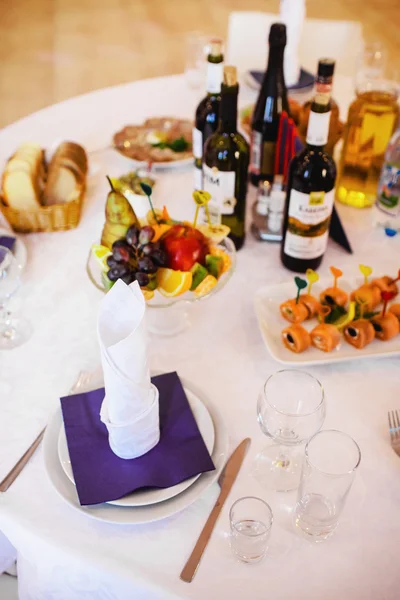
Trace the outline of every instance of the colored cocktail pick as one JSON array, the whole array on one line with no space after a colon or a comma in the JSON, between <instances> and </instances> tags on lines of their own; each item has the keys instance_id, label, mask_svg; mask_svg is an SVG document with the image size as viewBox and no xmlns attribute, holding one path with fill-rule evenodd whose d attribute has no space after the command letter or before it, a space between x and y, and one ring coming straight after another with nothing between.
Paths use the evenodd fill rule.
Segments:
<instances>
[{"instance_id":1,"label":"colored cocktail pick","mask_svg":"<svg viewBox=\"0 0 400 600\"><path fill-rule=\"evenodd\" d=\"M368 266L361 264L359 266L360 273L361 272L364 277L364 284L367 285L368 283L368 278L371 274L372 272L372 268Z\"/></svg>"},{"instance_id":2,"label":"colored cocktail pick","mask_svg":"<svg viewBox=\"0 0 400 600\"><path fill-rule=\"evenodd\" d=\"M394 298L396 294L395 292L385 291L384 290L381 294L382 299L384 304L382 312L382 317L386 316L385 315L388 302Z\"/></svg>"},{"instance_id":3,"label":"colored cocktail pick","mask_svg":"<svg viewBox=\"0 0 400 600\"><path fill-rule=\"evenodd\" d=\"M145 183L141 182L140 183L141 188L147 197L149 201L150 206L155 220L158 225L159 221L153 206L151 198L152 192L152 187Z\"/></svg>"},{"instance_id":4,"label":"colored cocktail pick","mask_svg":"<svg viewBox=\"0 0 400 600\"><path fill-rule=\"evenodd\" d=\"M208 204L211 199L211 194L203 190L195 190L192 195L194 200L196 204L196 210L193 225L194 229L196 227L199 211L201 207L204 207L209 227L211 224L210 215L209 213Z\"/></svg>"},{"instance_id":5,"label":"colored cocktail pick","mask_svg":"<svg viewBox=\"0 0 400 600\"><path fill-rule=\"evenodd\" d=\"M307 287L307 282L299 277L296 276L294 279L296 285L298 289L297 292L296 300L296 304L298 304L298 302L301 290Z\"/></svg>"},{"instance_id":6,"label":"colored cocktail pick","mask_svg":"<svg viewBox=\"0 0 400 600\"><path fill-rule=\"evenodd\" d=\"M319 280L319 276L318 273L311 269L307 269L306 272L306 277L308 281L308 288L307 293L310 294L311 292L312 285Z\"/></svg>"},{"instance_id":7,"label":"colored cocktail pick","mask_svg":"<svg viewBox=\"0 0 400 600\"><path fill-rule=\"evenodd\" d=\"M400 280L400 268L398 271L397 277L391 281L392 284L395 283Z\"/></svg>"},{"instance_id":8,"label":"colored cocktail pick","mask_svg":"<svg viewBox=\"0 0 400 600\"><path fill-rule=\"evenodd\" d=\"M336 288L337 286L337 281L343 274L343 272L339 269L335 267L331 266L330 269L331 272L334 278L334 281L333 288Z\"/></svg>"}]
</instances>

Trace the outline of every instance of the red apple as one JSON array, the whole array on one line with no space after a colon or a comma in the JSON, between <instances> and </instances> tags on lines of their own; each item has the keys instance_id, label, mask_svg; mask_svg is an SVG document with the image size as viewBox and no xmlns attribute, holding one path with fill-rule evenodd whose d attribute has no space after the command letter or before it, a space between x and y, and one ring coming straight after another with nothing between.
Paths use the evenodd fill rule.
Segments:
<instances>
[{"instance_id":1,"label":"red apple","mask_svg":"<svg viewBox=\"0 0 400 600\"><path fill-rule=\"evenodd\" d=\"M208 249L208 245L205 236L198 230L189 225L179 224L170 228L164 235L162 239L163 246L167 254L168 260L167 266L175 270L189 271L197 261L203 265Z\"/></svg>"}]
</instances>

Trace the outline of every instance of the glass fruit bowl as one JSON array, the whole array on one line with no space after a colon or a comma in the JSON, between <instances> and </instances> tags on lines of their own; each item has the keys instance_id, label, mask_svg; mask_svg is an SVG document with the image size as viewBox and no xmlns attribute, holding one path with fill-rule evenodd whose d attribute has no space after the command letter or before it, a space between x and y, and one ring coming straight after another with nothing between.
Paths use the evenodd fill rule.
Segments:
<instances>
[{"instance_id":1,"label":"glass fruit bowl","mask_svg":"<svg viewBox=\"0 0 400 600\"><path fill-rule=\"evenodd\" d=\"M215 245L222 250L229 256L231 263L229 269L220 276L215 286L207 293L197 297L194 292L189 291L174 297L165 297L156 289L153 297L145 302L148 308L147 315L148 328L151 333L162 336L168 336L175 335L190 327L189 312L190 306L197 302L203 301L210 298L219 292L227 283L235 271L236 265L236 252L234 244L229 238L225 238L219 243ZM103 272L90 250L87 261L86 268L89 277L94 286L105 294L108 291L103 281Z\"/></svg>"}]
</instances>

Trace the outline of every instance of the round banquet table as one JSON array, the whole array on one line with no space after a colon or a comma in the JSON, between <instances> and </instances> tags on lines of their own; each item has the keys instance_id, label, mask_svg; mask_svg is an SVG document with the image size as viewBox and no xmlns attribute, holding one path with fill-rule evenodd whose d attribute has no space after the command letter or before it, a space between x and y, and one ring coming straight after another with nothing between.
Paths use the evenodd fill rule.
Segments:
<instances>
[{"instance_id":1,"label":"round banquet table","mask_svg":"<svg viewBox=\"0 0 400 600\"><path fill-rule=\"evenodd\" d=\"M399 407L399 359L364 360L308 368L324 385L327 401L325 428L340 428L355 437L362 450L362 462L336 535L323 545L310 544L292 532L290 511L297 494L281 494L265 491L251 472L253 459L266 443L255 418L257 394L267 376L280 368L265 350L253 308L253 295L262 284L285 282L293 276L280 266L278 245L257 243L249 234L244 248L238 255L237 272L224 290L192 311L192 328L176 337L150 339L150 365L155 371L175 371L202 390L222 413L229 433L231 451L246 435L252 438L251 448L218 522L193 583L183 583L178 576L219 493L215 483L196 503L170 518L148 525L114 525L96 521L68 506L52 487L44 468L41 447L9 490L0 496L0 570L14 558L11 543L18 555L19 591L21 600L120 600L253 598L325 600L396 600L399 595L398 545L400 537L400 460L390 448L386 411ZM107 185L104 174L121 175L127 167L112 150L91 154L91 170L86 201L79 228L66 232L23 236L29 257L23 284L13 304L34 326L34 335L28 343L12 351L0 353L0 481L45 425L81 370L95 370L99 364L96 330L96 312L102 295L90 282L84 269L89 246L98 239L103 223ZM79 141L90 151L108 146L112 133L127 123L162 114L191 118L200 93L189 89L182 75L137 82L91 93L50 107L17 122L0 132L0 166L21 141L33 140L49 149L64 138ZM331 241L320 274L327 275L331 263L355 273L359 262L371 264L378 274L398 267L400 240L387 238L372 225L373 212L338 207L356 254L350 256ZM276 515L268 558L261 564L250 567L234 562L228 543L228 510L233 501L243 495L257 495L269 501ZM160 174L154 194L156 205L167 204L174 216L192 216L192 169ZM353 93L351 80L337 76L334 90L344 118ZM240 106L254 100L255 92L242 86ZM254 200L254 191L249 192L248 205Z\"/></svg>"}]
</instances>

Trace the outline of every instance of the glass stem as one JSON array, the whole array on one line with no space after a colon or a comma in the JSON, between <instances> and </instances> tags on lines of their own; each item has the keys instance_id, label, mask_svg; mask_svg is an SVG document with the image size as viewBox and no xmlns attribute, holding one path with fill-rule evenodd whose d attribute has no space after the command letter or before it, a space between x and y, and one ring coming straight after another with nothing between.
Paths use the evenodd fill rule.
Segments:
<instances>
[{"instance_id":1,"label":"glass stem","mask_svg":"<svg viewBox=\"0 0 400 600\"><path fill-rule=\"evenodd\" d=\"M0 303L0 326L1 336L8 339L12 339L14 335L14 328L12 327L12 323L11 312L7 310L7 307L5 302Z\"/></svg>"}]
</instances>

